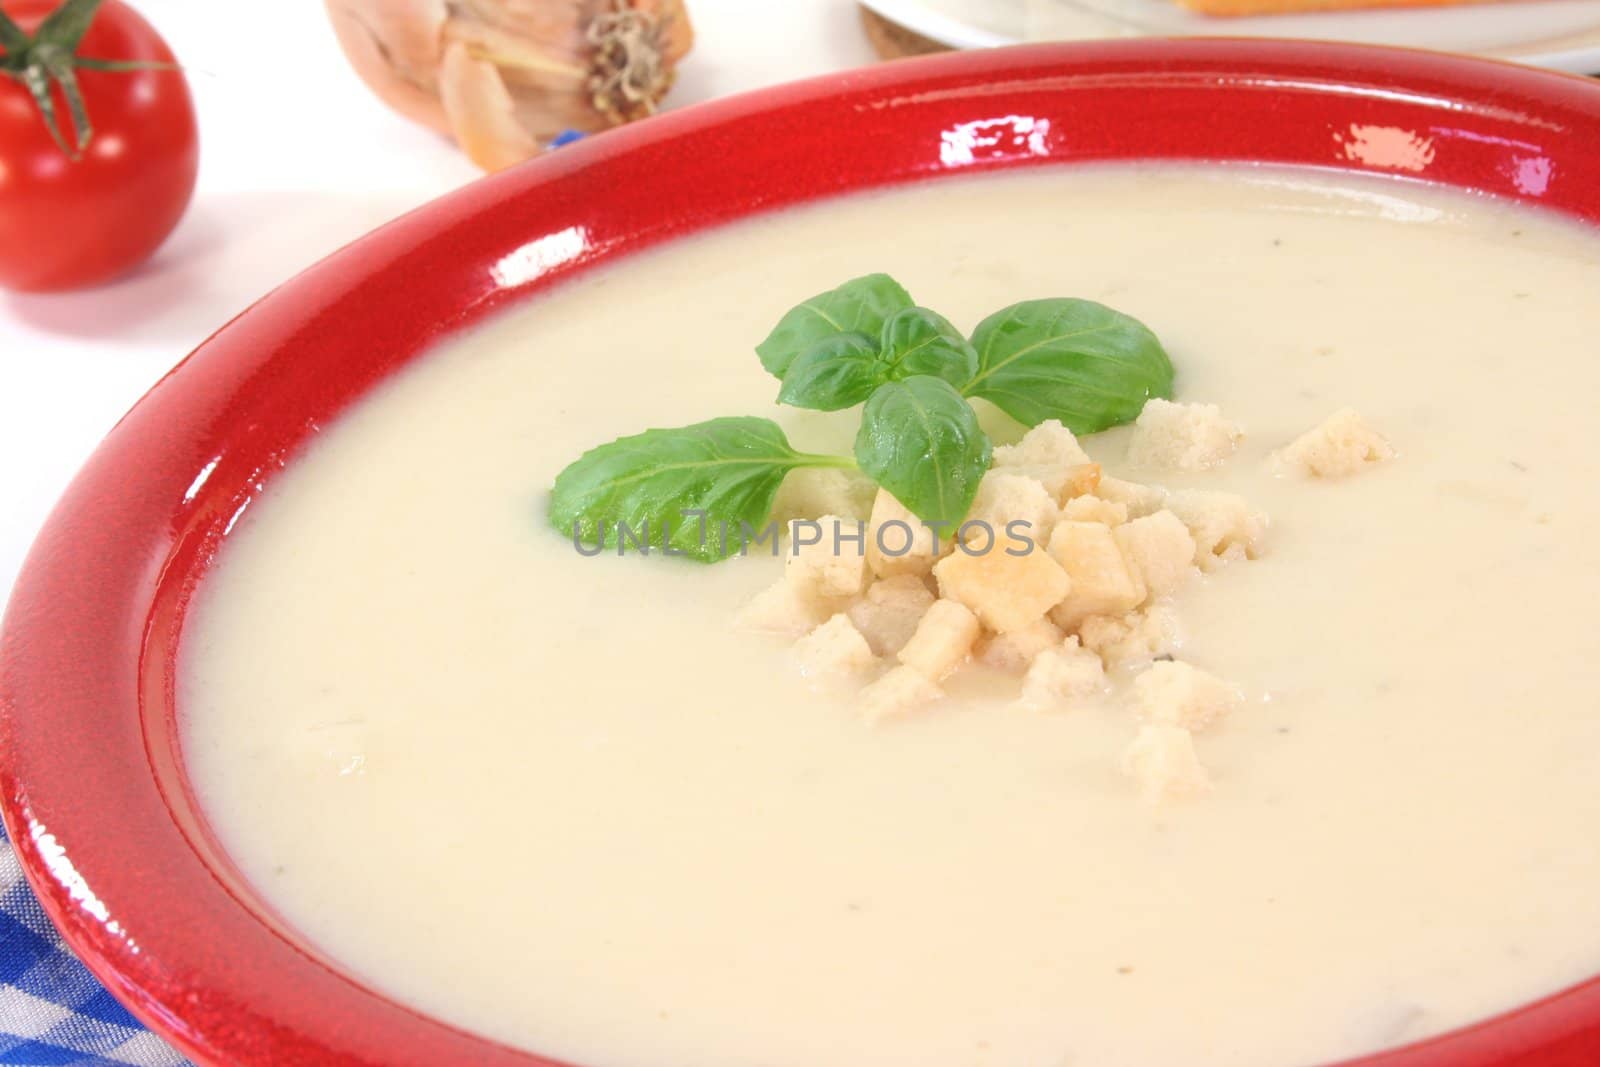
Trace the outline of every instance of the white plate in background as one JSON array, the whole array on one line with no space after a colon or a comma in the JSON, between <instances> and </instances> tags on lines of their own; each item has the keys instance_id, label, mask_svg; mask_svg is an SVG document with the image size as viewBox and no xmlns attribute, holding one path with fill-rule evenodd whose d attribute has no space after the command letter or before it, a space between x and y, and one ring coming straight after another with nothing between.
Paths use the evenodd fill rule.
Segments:
<instances>
[{"instance_id":1,"label":"white plate in background","mask_svg":"<svg viewBox=\"0 0 1600 1067\"><path fill-rule=\"evenodd\" d=\"M1510 3L1223 18L1203 16L1183 9L1173 0L860 0L865 6L917 33L953 47L972 48L1036 41L1196 35L1278 37L1349 41L1474 53L1579 73L1600 73L1600 0L1526 0Z\"/></svg>"}]
</instances>

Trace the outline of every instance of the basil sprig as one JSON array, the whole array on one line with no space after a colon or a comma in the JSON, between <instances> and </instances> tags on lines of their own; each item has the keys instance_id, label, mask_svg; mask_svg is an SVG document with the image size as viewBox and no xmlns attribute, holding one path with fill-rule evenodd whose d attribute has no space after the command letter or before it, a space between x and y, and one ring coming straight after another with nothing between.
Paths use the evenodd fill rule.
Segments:
<instances>
[{"instance_id":1,"label":"basil sprig","mask_svg":"<svg viewBox=\"0 0 1600 1067\"><path fill-rule=\"evenodd\" d=\"M828 412L864 403L880 385L918 375L933 375L961 388L978 370L978 354L970 341L946 319L931 310L916 306L905 289L882 273L853 279L806 301L789 311L756 350L767 370L780 380L779 403Z\"/></svg>"},{"instance_id":2,"label":"basil sprig","mask_svg":"<svg viewBox=\"0 0 1600 1067\"><path fill-rule=\"evenodd\" d=\"M803 302L786 313L764 341L757 345L756 351L764 368L775 377L784 378L792 363L814 345L844 333L859 333L877 339L886 319L896 311L914 305L911 297L901 285L885 274L877 273L854 279Z\"/></svg>"},{"instance_id":3,"label":"basil sprig","mask_svg":"<svg viewBox=\"0 0 1600 1067\"><path fill-rule=\"evenodd\" d=\"M944 318L925 308L913 306L900 309L884 321L878 339L855 331L838 333L813 342L792 359L782 377L777 402L791 406L826 411L840 410L865 402L880 385L921 375L939 378L959 389L970 381L978 369L978 353L971 343Z\"/></svg>"},{"instance_id":4,"label":"basil sprig","mask_svg":"<svg viewBox=\"0 0 1600 1067\"><path fill-rule=\"evenodd\" d=\"M928 309L914 306L901 309L884 322L880 339L880 357L886 365L886 377L893 381L919 375L929 375L942 379L959 389L967 384L978 371L979 357L974 345L943 317Z\"/></svg>"},{"instance_id":5,"label":"basil sprig","mask_svg":"<svg viewBox=\"0 0 1600 1067\"><path fill-rule=\"evenodd\" d=\"M810 346L791 362L781 381L778 402L796 407L825 411L841 410L864 402L887 377L877 341L864 334L848 332L833 335Z\"/></svg>"},{"instance_id":6,"label":"basil sprig","mask_svg":"<svg viewBox=\"0 0 1600 1067\"><path fill-rule=\"evenodd\" d=\"M888 275L871 273L813 297L791 309L756 350L763 367L780 380L779 403L828 412L864 405L853 458L799 453L773 421L760 418L726 418L623 438L588 452L557 476L549 510L554 526L585 544L612 546L627 538L708 562L732 555L729 539L707 533L766 522L783 479L793 469L819 466L858 467L925 523L958 523L966 516L993 453L969 399L984 398L1029 427L1054 417L1077 433L1091 433L1134 419L1151 396L1171 397L1173 366L1156 336L1139 321L1096 302L1070 299L1031 300L1007 307L982 321L970 340L939 314L917 305L908 292Z\"/></svg>"},{"instance_id":7,"label":"basil sprig","mask_svg":"<svg viewBox=\"0 0 1600 1067\"><path fill-rule=\"evenodd\" d=\"M675 429L653 429L591 449L557 476L550 504L550 519L558 529L586 545L617 547L624 537L636 543L673 551L704 562L714 562L737 551L740 522L756 529L766 522L784 476L800 467L849 465L841 458L796 452L777 423L758 417L727 417Z\"/></svg>"},{"instance_id":8,"label":"basil sprig","mask_svg":"<svg viewBox=\"0 0 1600 1067\"><path fill-rule=\"evenodd\" d=\"M917 375L879 387L867 402L854 448L860 468L924 522L958 524L967 515L981 479L990 466L992 445L980 427L972 407L948 381L929 375Z\"/></svg>"},{"instance_id":9,"label":"basil sprig","mask_svg":"<svg viewBox=\"0 0 1600 1067\"><path fill-rule=\"evenodd\" d=\"M1096 302L1074 299L1048 299L1022 302L1003 309L981 322L972 336L978 357L978 370L964 386L964 395L984 398L1027 426L1055 418L1075 433L1089 434L1134 420L1150 397L1171 398L1174 370L1156 335L1137 320Z\"/></svg>"}]
</instances>

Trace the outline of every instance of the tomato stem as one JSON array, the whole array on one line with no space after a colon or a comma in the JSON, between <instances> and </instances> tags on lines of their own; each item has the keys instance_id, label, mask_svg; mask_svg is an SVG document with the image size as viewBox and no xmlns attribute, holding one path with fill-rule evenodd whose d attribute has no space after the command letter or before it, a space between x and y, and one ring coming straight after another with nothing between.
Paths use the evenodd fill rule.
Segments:
<instances>
[{"instance_id":1,"label":"tomato stem","mask_svg":"<svg viewBox=\"0 0 1600 1067\"><path fill-rule=\"evenodd\" d=\"M41 23L34 37L35 44L45 44L61 50L69 55L75 52L89 28L103 0L66 0Z\"/></svg>"},{"instance_id":2,"label":"tomato stem","mask_svg":"<svg viewBox=\"0 0 1600 1067\"><path fill-rule=\"evenodd\" d=\"M25 52L31 42L29 37L10 16L0 9L0 46L5 47L5 60L9 63L19 57L21 53Z\"/></svg>"},{"instance_id":3,"label":"tomato stem","mask_svg":"<svg viewBox=\"0 0 1600 1067\"><path fill-rule=\"evenodd\" d=\"M79 57L75 54L104 0L66 0L41 22L32 36L0 9L0 72L19 80L27 88L54 142L70 159L79 159L93 137L93 129L76 74L78 69L112 72L124 72L148 69L175 69L172 64L122 60L104 60ZM59 86L68 111L65 119L58 119L53 92ZM70 124L71 142L66 135Z\"/></svg>"}]
</instances>

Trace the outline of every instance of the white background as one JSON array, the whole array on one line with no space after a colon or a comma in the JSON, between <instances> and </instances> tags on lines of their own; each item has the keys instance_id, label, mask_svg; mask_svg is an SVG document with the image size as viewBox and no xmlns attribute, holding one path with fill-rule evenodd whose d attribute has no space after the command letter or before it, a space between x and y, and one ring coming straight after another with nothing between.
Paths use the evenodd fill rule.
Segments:
<instances>
[{"instance_id":1,"label":"white background","mask_svg":"<svg viewBox=\"0 0 1600 1067\"><path fill-rule=\"evenodd\" d=\"M65 485L106 431L162 373L228 319L286 278L391 217L476 178L478 172L441 138L390 113L350 72L331 34L321 0L247 4L239 0L131 0L163 34L187 70L200 116L202 165L196 199L173 238L145 268L111 287L70 295L24 296L0 293L0 601L8 594L31 540ZM851 0L690 0L698 39L669 102L674 106L873 60Z\"/></svg>"}]
</instances>

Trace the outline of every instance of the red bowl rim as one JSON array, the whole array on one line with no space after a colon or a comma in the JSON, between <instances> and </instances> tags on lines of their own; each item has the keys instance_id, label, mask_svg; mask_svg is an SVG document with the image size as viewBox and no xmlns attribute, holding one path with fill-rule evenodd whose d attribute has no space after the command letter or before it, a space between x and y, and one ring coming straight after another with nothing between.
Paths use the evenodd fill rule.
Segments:
<instances>
[{"instance_id":1,"label":"red bowl rim","mask_svg":"<svg viewBox=\"0 0 1600 1067\"><path fill-rule=\"evenodd\" d=\"M346 977L256 899L205 825L182 771L174 703L174 666L186 603L229 526L273 473L345 406L442 337L583 270L625 254L732 219L853 190L998 168L1111 160L1202 160L1320 167L1438 183L1544 206L1600 225L1600 87L1579 78L1442 54L1308 42L1184 39L1034 46L931 57L794 83L675 112L582 142L464 188L397 220L297 276L219 331L163 380L109 433L54 510L23 568L0 631L0 800L8 833L42 906L92 971L146 1023L200 1063L551 1065L545 1060L439 1023ZM1476 1025L1358 1061L1361 1067L1574 1067L1600 1062L1600 978ZM1361 150L1363 126L1411 132L1417 151L1398 161Z\"/></svg>"}]
</instances>

